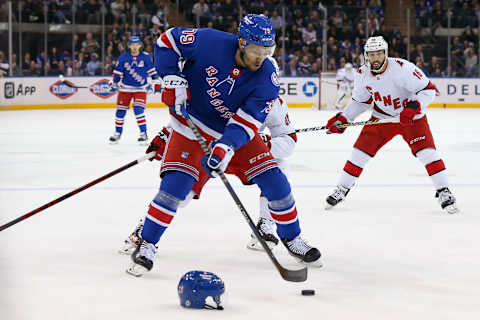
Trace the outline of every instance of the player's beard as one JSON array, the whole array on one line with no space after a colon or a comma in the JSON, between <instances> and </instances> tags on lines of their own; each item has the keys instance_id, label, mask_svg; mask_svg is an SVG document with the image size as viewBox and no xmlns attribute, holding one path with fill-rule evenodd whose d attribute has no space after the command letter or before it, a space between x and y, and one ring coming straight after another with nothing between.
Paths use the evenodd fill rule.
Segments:
<instances>
[{"instance_id":1,"label":"player's beard","mask_svg":"<svg viewBox=\"0 0 480 320\"><path fill-rule=\"evenodd\" d=\"M385 66L386 58L381 62L371 62L371 68L372 72L377 73L381 72L384 66Z\"/></svg>"}]
</instances>

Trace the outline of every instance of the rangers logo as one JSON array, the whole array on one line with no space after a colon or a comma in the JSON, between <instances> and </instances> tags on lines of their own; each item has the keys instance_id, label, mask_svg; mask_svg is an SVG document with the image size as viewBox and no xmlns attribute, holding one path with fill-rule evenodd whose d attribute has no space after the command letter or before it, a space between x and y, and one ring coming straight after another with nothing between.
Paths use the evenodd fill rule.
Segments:
<instances>
[{"instance_id":1,"label":"rangers logo","mask_svg":"<svg viewBox=\"0 0 480 320\"><path fill-rule=\"evenodd\" d=\"M49 90L52 94L61 99L66 99L71 96L75 94L78 90L77 88L70 87L75 85L73 83L67 80L61 81L59 80L50 86ZM66 85L67 82L71 86Z\"/></svg>"},{"instance_id":2,"label":"rangers logo","mask_svg":"<svg viewBox=\"0 0 480 320\"><path fill-rule=\"evenodd\" d=\"M101 98L106 99L110 97L116 93L116 91L115 90L111 90L108 79L100 79L91 85L89 89L92 93Z\"/></svg>"}]
</instances>

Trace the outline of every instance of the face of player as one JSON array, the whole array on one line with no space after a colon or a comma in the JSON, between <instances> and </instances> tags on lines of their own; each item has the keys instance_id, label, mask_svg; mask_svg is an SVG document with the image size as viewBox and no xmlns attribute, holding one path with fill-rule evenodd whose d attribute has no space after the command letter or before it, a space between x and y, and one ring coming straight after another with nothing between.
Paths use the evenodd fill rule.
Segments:
<instances>
[{"instance_id":1,"label":"face of player","mask_svg":"<svg viewBox=\"0 0 480 320\"><path fill-rule=\"evenodd\" d=\"M275 46L269 47L260 46L252 44L250 44L245 47L240 54L240 60L241 60L239 64L244 67L251 71L257 71L261 66L263 62L267 57L272 55L274 51ZM240 41L244 41L241 38ZM240 43L241 48L242 43Z\"/></svg>"},{"instance_id":2,"label":"face of player","mask_svg":"<svg viewBox=\"0 0 480 320\"><path fill-rule=\"evenodd\" d=\"M129 45L130 52L132 56L136 56L139 55L140 50L141 46L139 43L133 43Z\"/></svg>"},{"instance_id":3,"label":"face of player","mask_svg":"<svg viewBox=\"0 0 480 320\"><path fill-rule=\"evenodd\" d=\"M367 52L367 54L371 67L372 70L377 71L380 69L383 64L385 60L385 51L383 50L376 50L378 51L373 51Z\"/></svg>"}]
</instances>

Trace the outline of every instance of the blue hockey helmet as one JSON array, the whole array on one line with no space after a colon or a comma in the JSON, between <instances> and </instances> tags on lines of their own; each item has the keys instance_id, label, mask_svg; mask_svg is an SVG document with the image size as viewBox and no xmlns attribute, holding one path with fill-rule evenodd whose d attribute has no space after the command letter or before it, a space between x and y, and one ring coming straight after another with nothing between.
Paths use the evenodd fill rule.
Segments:
<instances>
[{"instance_id":1,"label":"blue hockey helmet","mask_svg":"<svg viewBox=\"0 0 480 320\"><path fill-rule=\"evenodd\" d=\"M238 36L243 38L246 41L245 46L249 44L254 44L259 46L270 47L275 46L275 33L272 25L268 17L264 15L248 14L241 20L238 32Z\"/></svg>"},{"instance_id":2,"label":"blue hockey helmet","mask_svg":"<svg viewBox=\"0 0 480 320\"><path fill-rule=\"evenodd\" d=\"M137 43L141 45L142 43L141 39L137 36L131 36L128 41L128 45L130 45L134 43Z\"/></svg>"},{"instance_id":3,"label":"blue hockey helmet","mask_svg":"<svg viewBox=\"0 0 480 320\"><path fill-rule=\"evenodd\" d=\"M202 308L223 310L221 297L225 292L224 282L216 275L214 273L202 271L189 271L181 278L177 288L181 306L187 308L204 309ZM206 300L210 296L216 304L216 308L215 306L208 305Z\"/></svg>"}]
</instances>

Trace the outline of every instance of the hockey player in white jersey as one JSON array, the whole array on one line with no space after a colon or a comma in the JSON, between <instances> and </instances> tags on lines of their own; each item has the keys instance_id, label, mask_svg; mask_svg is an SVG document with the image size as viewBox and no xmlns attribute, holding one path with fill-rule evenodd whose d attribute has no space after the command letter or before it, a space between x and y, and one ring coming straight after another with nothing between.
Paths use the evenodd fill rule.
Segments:
<instances>
[{"instance_id":1,"label":"hockey player in white jersey","mask_svg":"<svg viewBox=\"0 0 480 320\"><path fill-rule=\"evenodd\" d=\"M330 119L327 124L328 133L343 133L345 129L337 126L351 122L360 114L369 109L373 101L374 106L371 119L383 119L393 117L399 117L400 123L384 123L364 127L354 145L353 151L342 172L337 186L333 193L326 198L327 204L326 209L332 208L344 199L354 185L369 160L389 141L399 133L410 148L413 155L423 164L435 187L438 200L442 209L449 213L454 213L458 212L455 198L449 189L448 175L444 163L435 147L434 140L425 114L427 107L434 99L436 92L436 88L420 69L408 61L398 58L388 58L388 43L381 37L372 37L367 40L364 50L366 64L361 67L355 72L354 87L351 100L343 112L339 113Z\"/></svg>"},{"instance_id":2,"label":"hockey player in white jersey","mask_svg":"<svg viewBox=\"0 0 480 320\"><path fill-rule=\"evenodd\" d=\"M288 106L281 98L277 98L274 103L272 109L268 115L264 123L259 129L264 140L283 173L288 175L288 163L287 158L293 154L297 139L294 126L290 120L288 113ZM276 226L268 208L268 201L265 196L261 194L259 204L259 219L257 225L260 234L269 246L272 248L280 242L276 236ZM143 224L143 218L137 225L134 230L125 240L122 248L119 252L125 254L131 254L138 244ZM169 130L165 128L159 133L160 138L157 143L163 150L168 140ZM255 250L264 250L257 238L252 234L249 242L247 248ZM193 198L198 198L199 194L196 194L192 191L182 205L183 206ZM266 128L270 131L270 135L264 133ZM163 152L157 152L158 155Z\"/></svg>"},{"instance_id":3,"label":"hockey player in white jersey","mask_svg":"<svg viewBox=\"0 0 480 320\"><path fill-rule=\"evenodd\" d=\"M337 84L337 93L334 106L338 110L342 110L350 98L352 93L354 80L354 75L355 71L351 63L346 63L344 68L340 68L337 72L336 76Z\"/></svg>"}]
</instances>

